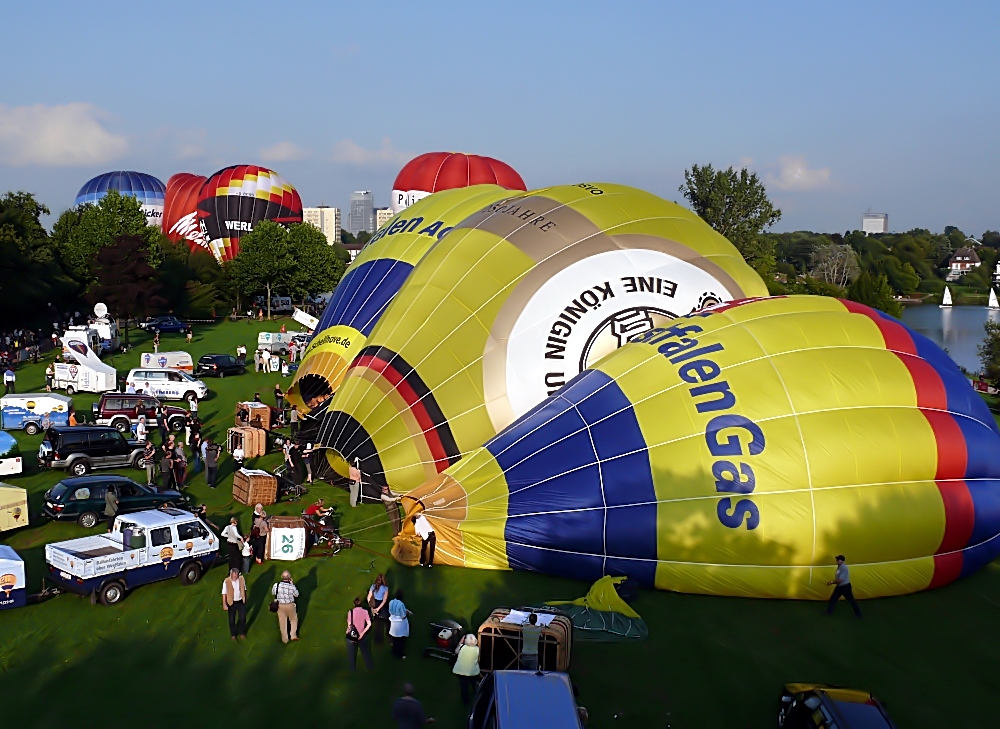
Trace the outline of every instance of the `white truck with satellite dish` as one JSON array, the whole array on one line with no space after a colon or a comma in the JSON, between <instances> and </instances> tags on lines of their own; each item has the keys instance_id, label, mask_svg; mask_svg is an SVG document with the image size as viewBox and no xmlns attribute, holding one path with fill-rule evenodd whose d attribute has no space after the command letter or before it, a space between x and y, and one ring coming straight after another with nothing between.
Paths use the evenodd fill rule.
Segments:
<instances>
[{"instance_id":1,"label":"white truck with satellite dish","mask_svg":"<svg viewBox=\"0 0 1000 729\"><path fill-rule=\"evenodd\" d=\"M90 324L91 328L96 330L100 339L100 350L94 350L101 354L107 352L114 353L120 350L120 333L115 318L108 318L108 307L103 303L97 303L94 308L96 320Z\"/></svg>"},{"instance_id":2,"label":"white truck with satellite dish","mask_svg":"<svg viewBox=\"0 0 1000 729\"><path fill-rule=\"evenodd\" d=\"M94 330L80 332L69 329L62 338L64 353L69 352L70 357L76 362L64 363L55 363L52 388L65 390L70 397L77 392L89 392L98 393L117 390L117 371L112 367L102 362L94 350L87 335Z\"/></svg>"},{"instance_id":3,"label":"white truck with satellite dish","mask_svg":"<svg viewBox=\"0 0 1000 729\"><path fill-rule=\"evenodd\" d=\"M189 512L174 508L162 508L118 516L110 533L53 543L45 545L45 560L48 566L47 579L61 589L81 595L92 595L105 605L112 605L120 601L127 591L142 585L177 577L184 586L194 584L219 558L219 538L201 518Z\"/></svg>"}]
</instances>

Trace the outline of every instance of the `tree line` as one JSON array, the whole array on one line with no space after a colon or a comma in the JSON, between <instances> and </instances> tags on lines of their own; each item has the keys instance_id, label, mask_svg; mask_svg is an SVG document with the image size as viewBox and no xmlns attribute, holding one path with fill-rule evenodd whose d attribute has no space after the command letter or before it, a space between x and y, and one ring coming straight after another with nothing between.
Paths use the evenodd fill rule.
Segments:
<instances>
[{"instance_id":1,"label":"tree line","mask_svg":"<svg viewBox=\"0 0 1000 729\"><path fill-rule=\"evenodd\" d=\"M57 218L49 232L41 221L51 211L30 193L19 191L0 196L0 295L8 305L0 309L0 328L21 327L41 328L68 319L68 314L99 301L105 303L114 317L127 318L172 313L181 318L208 318L228 312L234 307L240 310L251 297L261 294L290 296L296 301L334 289L349 261L349 253L339 245L329 245L323 233L309 224L297 224L286 228L266 220L241 239L241 253L221 266L210 252L170 241L157 227L149 226L137 199L111 191L97 203L70 207Z\"/></svg>"}]
</instances>

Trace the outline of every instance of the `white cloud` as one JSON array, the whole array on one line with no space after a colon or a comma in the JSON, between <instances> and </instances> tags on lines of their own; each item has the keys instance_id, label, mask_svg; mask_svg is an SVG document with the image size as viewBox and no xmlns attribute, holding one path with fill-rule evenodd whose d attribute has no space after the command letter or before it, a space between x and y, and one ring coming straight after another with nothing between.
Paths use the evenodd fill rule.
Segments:
<instances>
[{"instance_id":1,"label":"white cloud","mask_svg":"<svg viewBox=\"0 0 1000 729\"><path fill-rule=\"evenodd\" d=\"M831 171L828 167L813 169L809 168L803 155L788 155L780 158L778 174L768 173L766 179L768 184L780 190L787 191L805 191L826 188L832 186Z\"/></svg>"},{"instance_id":2,"label":"white cloud","mask_svg":"<svg viewBox=\"0 0 1000 729\"><path fill-rule=\"evenodd\" d=\"M284 141L275 144L269 147L260 149L258 153L262 160L266 162L278 162L298 160L306 158L309 152L288 141Z\"/></svg>"},{"instance_id":3,"label":"white cloud","mask_svg":"<svg viewBox=\"0 0 1000 729\"><path fill-rule=\"evenodd\" d=\"M393 148L391 138L384 137L380 148L371 150L366 149L349 139L342 140L336 143L332 158L333 162L360 166L401 165L408 161L412 155Z\"/></svg>"},{"instance_id":4,"label":"white cloud","mask_svg":"<svg viewBox=\"0 0 1000 729\"><path fill-rule=\"evenodd\" d=\"M15 107L0 106L0 162L15 165L35 165L58 166L89 165L107 162L125 154L129 144L125 137L108 131L101 122L109 117L104 111L90 104L78 102L55 106L38 105Z\"/></svg>"}]
</instances>

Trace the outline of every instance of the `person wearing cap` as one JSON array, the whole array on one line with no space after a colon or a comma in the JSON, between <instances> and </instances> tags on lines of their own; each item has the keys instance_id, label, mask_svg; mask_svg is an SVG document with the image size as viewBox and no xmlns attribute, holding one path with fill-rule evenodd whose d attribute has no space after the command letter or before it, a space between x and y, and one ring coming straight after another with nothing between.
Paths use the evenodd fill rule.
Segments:
<instances>
[{"instance_id":1,"label":"person wearing cap","mask_svg":"<svg viewBox=\"0 0 1000 729\"><path fill-rule=\"evenodd\" d=\"M861 618L862 613L853 595L849 572L844 555L837 555L835 559L838 565L836 570L834 580L827 582L827 585L836 585L828 603L827 614L831 615L838 600L843 597L849 602L853 609L856 617Z\"/></svg>"}]
</instances>

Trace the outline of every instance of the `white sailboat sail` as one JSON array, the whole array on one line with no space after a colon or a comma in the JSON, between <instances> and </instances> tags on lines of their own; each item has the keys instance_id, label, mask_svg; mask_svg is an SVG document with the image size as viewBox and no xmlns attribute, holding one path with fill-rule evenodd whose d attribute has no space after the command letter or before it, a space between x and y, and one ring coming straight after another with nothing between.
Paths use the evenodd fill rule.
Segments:
<instances>
[{"instance_id":1,"label":"white sailboat sail","mask_svg":"<svg viewBox=\"0 0 1000 729\"><path fill-rule=\"evenodd\" d=\"M1000 309L1000 302L998 302L998 298L995 289L991 288L990 293L988 305L989 309Z\"/></svg>"},{"instance_id":2,"label":"white sailboat sail","mask_svg":"<svg viewBox=\"0 0 1000 729\"><path fill-rule=\"evenodd\" d=\"M948 307L952 306L952 295L949 287L947 286L942 300L941 307Z\"/></svg>"}]
</instances>

